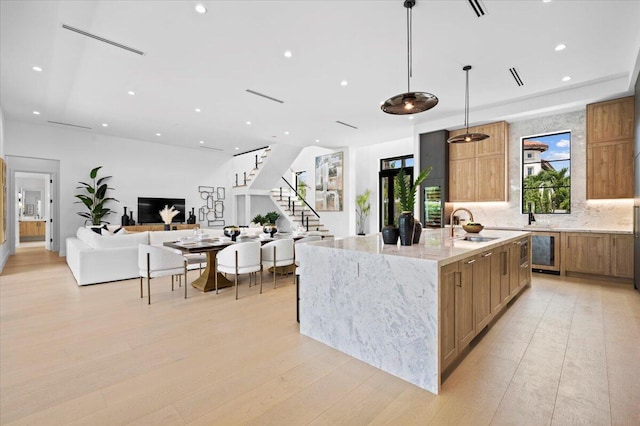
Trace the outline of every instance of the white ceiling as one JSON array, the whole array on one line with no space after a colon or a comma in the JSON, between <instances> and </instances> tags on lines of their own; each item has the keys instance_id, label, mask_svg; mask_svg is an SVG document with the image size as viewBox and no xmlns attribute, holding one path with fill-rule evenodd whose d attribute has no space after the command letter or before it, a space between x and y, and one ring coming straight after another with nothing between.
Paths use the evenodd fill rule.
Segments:
<instances>
[{"instance_id":1,"label":"white ceiling","mask_svg":"<svg viewBox=\"0 0 640 426\"><path fill-rule=\"evenodd\" d=\"M412 136L413 129L445 124L449 129L463 125L464 89L463 65L470 64L470 119L474 123L474 113L500 106L502 117L478 113L476 118L504 119L510 110L522 116L523 107L548 112L567 106L567 100L592 101L603 94L589 87L607 87L608 95L630 93L638 72L640 45L640 0L622 1L482 1L487 15L477 18L466 0L418 0L413 12L413 76L411 90L431 92L441 100L436 107L413 117L387 115L379 110L380 102L406 90L406 12L402 0L382 1L266 1L201 1L209 10L204 16L193 11L197 1L0 1L0 102L7 119L41 123L54 121L89 127L92 132L199 149L200 144L232 154L278 142L297 145L359 146ZM144 57L61 28L63 23L145 52ZM247 93L246 88L283 100L283 105ZM519 88L507 69L516 67L525 84ZM563 52L553 50L559 42L568 45ZM357 130L337 124L336 119L354 125ZM284 50L292 50L293 58L284 58ZM566 75L573 77L568 83L560 80ZM43 67L43 72L32 71L33 66Z\"/></svg>"}]
</instances>

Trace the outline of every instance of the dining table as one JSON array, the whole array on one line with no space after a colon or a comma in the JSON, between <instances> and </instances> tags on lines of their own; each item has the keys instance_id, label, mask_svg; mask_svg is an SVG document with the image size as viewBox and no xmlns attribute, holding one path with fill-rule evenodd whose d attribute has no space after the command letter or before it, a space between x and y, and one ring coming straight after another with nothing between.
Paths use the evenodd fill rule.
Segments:
<instances>
[{"instance_id":1,"label":"dining table","mask_svg":"<svg viewBox=\"0 0 640 426\"><path fill-rule=\"evenodd\" d=\"M203 240L188 239L180 241L163 242L164 246L181 251L184 254L205 253L207 257L207 261L205 269L199 277L190 284L194 287L204 292L215 290L215 279L217 273L218 285L219 289L233 286L234 282L228 279L221 273L217 271L217 263L216 258L217 252L233 244L251 241L258 241L263 245L271 241L283 238L290 238L296 240L302 238L302 235L279 235L281 236L255 238L251 237L238 237L236 241L232 241L228 238L201 239Z\"/></svg>"}]
</instances>

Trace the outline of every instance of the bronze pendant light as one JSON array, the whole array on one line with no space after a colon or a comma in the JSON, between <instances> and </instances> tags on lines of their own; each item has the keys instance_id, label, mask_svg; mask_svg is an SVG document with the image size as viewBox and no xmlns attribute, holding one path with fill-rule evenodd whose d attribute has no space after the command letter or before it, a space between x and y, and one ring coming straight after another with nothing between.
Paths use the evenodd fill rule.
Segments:
<instances>
[{"instance_id":1,"label":"bronze pendant light","mask_svg":"<svg viewBox=\"0 0 640 426\"><path fill-rule=\"evenodd\" d=\"M412 92L410 89L410 79L412 75L412 9L415 4L415 0L405 0L403 5L407 10L407 57L408 63L407 92L392 97L386 100L381 107L382 111L389 114L400 115L406 115L418 113L431 109L438 103L438 98L433 94L422 92Z\"/></svg>"},{"instance_id":2,"label":"bronze pendant light","mask_svg":"<svg viewBox=\"0 0 640 426\"><path fill-rule=\"evenodd\" d=\"M480 133L469 133L468 114L469 116L469 71L473 66L467 65L462 68L466 73L466 79L465 102L465 124L466 132L463 134L449 138L447 141L449 143L464 143L477 142L489 138L489 135L484 134Z\"/></svg>"}]
</instances>

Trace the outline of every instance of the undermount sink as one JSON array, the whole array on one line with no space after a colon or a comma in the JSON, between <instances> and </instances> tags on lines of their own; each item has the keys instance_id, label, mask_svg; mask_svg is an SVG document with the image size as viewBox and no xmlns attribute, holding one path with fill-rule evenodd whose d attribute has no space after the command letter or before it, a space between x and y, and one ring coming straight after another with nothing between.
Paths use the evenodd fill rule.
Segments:
<instances>
[{"instance_id":1,"label":"undermount sink","mask_svg":"<svg viewBox=\"0 0 640 426\"><path fill-rule=\"evenodd\" d=\"M497 239L497 237L492 237L474 236L467 235L464 237L460 239L464 241L479 242L486 242Z\"/></svg>"}]
</instances>

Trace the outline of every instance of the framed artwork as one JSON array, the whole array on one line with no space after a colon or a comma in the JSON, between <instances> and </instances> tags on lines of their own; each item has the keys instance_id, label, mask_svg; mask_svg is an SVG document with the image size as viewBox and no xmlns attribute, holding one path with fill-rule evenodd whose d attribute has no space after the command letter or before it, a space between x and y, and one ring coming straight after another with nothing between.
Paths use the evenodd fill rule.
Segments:
<instances>
[{"instance_id":1,"label":"framed artwork","mask_svg":"<svg viewBox=\"0 0 640 426\"><path fill-rule=\"evenodd\" d=\"M336 152L329 154L316 157L315 162L315 209L318 211L343 211L343 177L344 173L343 164L343 152Z\"/></svg>"}]
</instances>

